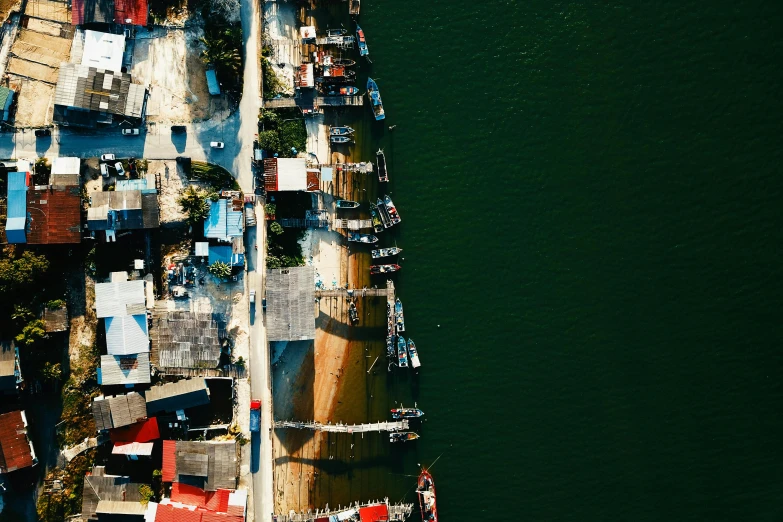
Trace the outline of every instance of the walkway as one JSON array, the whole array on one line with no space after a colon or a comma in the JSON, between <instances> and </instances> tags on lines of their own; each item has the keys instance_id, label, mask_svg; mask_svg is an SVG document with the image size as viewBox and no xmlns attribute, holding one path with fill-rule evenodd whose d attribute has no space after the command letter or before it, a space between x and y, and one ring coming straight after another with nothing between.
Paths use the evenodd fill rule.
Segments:
<instances>
[{"instance_id":1,"label":"walkway","mask_svg":"<svg viewBox=\"0 0 783 522\"><path fill-rule=\"evenodd\" d=\"M307 429L335 433L350 433L387 432L403 431L407 430L409 426L408 420L404 419L399 421L386 421L374 423L347 425L349 424L324 424L312 421L305 422L299 421L274 421L274 428L286 428Z\"/></svg>"}]
</instances>

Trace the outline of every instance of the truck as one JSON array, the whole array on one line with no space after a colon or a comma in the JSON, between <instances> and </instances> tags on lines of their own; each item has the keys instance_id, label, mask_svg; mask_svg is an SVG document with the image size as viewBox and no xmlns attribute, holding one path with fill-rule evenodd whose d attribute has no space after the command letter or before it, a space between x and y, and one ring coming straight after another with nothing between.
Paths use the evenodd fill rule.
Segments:
<instances>
[{"instance_id":1,"label":"truck","mask_svg":"<svg viewBox=\"0 0 783 522\"><path fill-rule=\"evenodd\" d=\"M244 203L245 219L246 226L256 226L257 222L256 220L255 207L255 195L246 195L244 199Z\"/></svg>"},{"instance_id":2,"label":"truck","mask_svg":"<svg viewBox=\"0 0 783 522\"><path fill-rule=\"evenodd\" d=\"M255 433L259 432L260 428L260 414L261 400L251 400L250 411L250 431Z\"/></svg>"}]
</instances>

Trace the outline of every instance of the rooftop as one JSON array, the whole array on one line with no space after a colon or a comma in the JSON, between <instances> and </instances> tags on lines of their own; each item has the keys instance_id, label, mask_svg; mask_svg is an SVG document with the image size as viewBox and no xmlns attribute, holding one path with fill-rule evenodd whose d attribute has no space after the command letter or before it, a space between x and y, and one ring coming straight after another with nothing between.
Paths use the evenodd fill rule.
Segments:
<instances>
[{"instance_id":1,"label":"rooftop","mask_svg":"<svg viewBox=\"0 0 783 522\"><path fill-rule=\"evenodd\" d=\"M124 427L115 429L110 432L110 439L114 444L129 443L146 443L160 438L160 434L158 425L157 418L153 417Z\"/></svg>"},{"instance_id":2,"label":"rooftop","mask_svg":"<svg viewBox=\"0 0 783 522\"><path fill-rule=\"evenodd\" d=\"M32 444L27 437L27 421L24 411L14 411L0 415L0 474L5 473L32 466L37 460Z\"/></svg>"},{"instance_id":3,"label":"rooftop","mask_svg":"<svg viewBox=\"0 0 783 522\"><path fill-rule=\"evenodd\" d=\"M264 160L264 177L265 187L267 191L315 191L319 190L319 185L317 181L317 175L315 181L309 176L305 158L269 158Z\"/></svg>"},{"instance_id":4,"label":"rooftop","mask_svg":"<svg viewBox=\"0 0 783 522\"><path fill-rule=\"evenodd\" d=\"M141 484L131 483L130 478L126 476L106 475L103 466L93 468L92 472L84 476L81 515L91 522L99 520L97 512L99 501L122 501L138 503L141 499L139 488Z\"/></svg>"},{"instance_id":5,"label":"rooftop","mask_svg":"<svg viewBox=\"0 0 783 522\"><path fill-rule=\"evenodd\" d=\"M114 34L89 30L84 31L85 37L84 46L81 64L99 69L117 72L121 71L123 55L125 48L125 38L124 34Z\"/></svg>"},{"instance_id":6,"label":"rooftop","mask_svg":"<svg viewBox=\"0 0 783 522\"><path fill-rule=\"evenodd\" d=\"M150 374L149 353L139 353L139 354L119 356L111 355L105 355L101 356L101 363L99 384L104 386L111 385L142 384L146 384L150 383Z\"/></svg>"},{"instance_id":7,"label":"rooftop","mask_svg":"<svg viewBox=\"0 0 783 522\"><path fill-rule=\"evenodd\" d=\"M15 392L18 388L18 384L22 381L21 370L18 357L18 352L16 348L3 344L0 348L0 392Z\"/></svg>"},{"instance_id":8,"label":"rooftop","mask_svg":"<svg viewBox=\"0 0 783 522\"><path fill-rule=\"evenodd\" d=\"M92 405L93 414L95 418L97 430L117 428L129 425L143 420L147 417L145 397L135 392L131 392L125 395L110 396L105 398L102 396L95 398Z\"/></svg>"},{"instance_id":9,"label":"rooftop","mask_svg":"<svg viewBox=\"0 0 783 522\"><path fill-rule=\"evenodd\" d=\"M267 312L268 341L281 341L310 340L315 338L315 314L314 310L315 288L314 284L315 270L314 266L307 266L282 269L271 269L267 270L266 296L268 301Z\"/></svg>"},{"instance_id":10,"label":"rooftop","mask_svg":"<svg viewBox=\"0 0 783 522\"><path fill-rule=\"evenodd\" d=\"M148 19L148 0L73 0L71 12L71 24L78 25L93 23L113 23L146 26Z\"/></svg>"},{"instance_id":11,"label":"rooftop","mask_svg":"<svg viewBox=\"0 0 783 522\"><path fill-rule=\"evenodd\" d=\"M28 172L8 172L6 223L6 238L9 243L24 243L26 240L27 200L26 193L28 189Z\"/></svg>"},{"instance_id":12,"label":"rooftop","mask_svg":"<svg viewBox=\"0 0 783 522\"><path fill-rule=\"evenodd\" d=\"M219 365L221 349L220 339L225 336L222 323L216 314L200 313L184 311L160 311L156 309L153 315L153 320L151 332L153 362L161 369L170 368L215 368Z\"/></svg>"},{"instance_id":13,"label":"rooftop","mask_svg":"<svg viewBox=\"0 0 783 522\"><path fill-rule=\"evenodd\" d=\"M209 403L209 391L204 378L194 378L192 379L186 379L173 383L166 383L161 386L155 386L146 392L147 404L147 413L152 414L162 412L173 412L177 410L181 410L204 405Z\"/></svg>"},{"instance_id":14,"label":"rooftop","mask_svg":"<svg viewBox=\"0 0 783 522\"><path fill-rule=\"evenodd\" d=\"M150 228L157 228L159 224L159 209L156 193L146 193L139 190L114 191L98 192L93 193L90 198L91 202L87 217L89 230L105 230L109 229L120 230Z\"/></svg>"},{"instance_id":15,"label":"rooftop","mask_svg":"<svg viewBox=\"0 0 783 522\"><path fill-rule=\"evenodd\" d=\"M144 281L140 280L133 281L116 281L105 283L99 283L95 285L95 296L97 317L102 318L146 314L144 286Z\"/></svg>"},{"instance_id":16,"label":"rooftop","mask_svg":"<svg viewBox=\"0 0 783 522\"><path fill-rule=\"evenodd\" d=\"M27 244L66 244L79 243L81 239L81 217L82 201L78 184L73 186L52 186L30 189L27 194L28 222Z\"/></svg>"},{"instance_id":17,"label":"rooftop","mask_svg":"<svg viewBox=\"0 0 783 522\"><path fill-rule=\"evenodd\" d=\"M50 184L57 187L80 186L80 177L81 163L79 157L56 157L52 162L52 166L50 176Z\"/></svg>"},{"instance_id":18,"label":"rooftop","mask_svg":"<svg viewBox=\"0 0 783 522\"><path fill-rule=\"evenodd\" d=\"M45 331L48 333L60 332L68 330L68 315L66 305L56 309L50 309L48 306L44 308L43 319L45 326Z\"/></svg>"},{"instance_id":19,"label":"rooftop","mask_svg":"<svg viewBox=\"0 0 783 522\"><path fill-rule=\"evenodd\" d=\"M210 207L209 214L204 224L204 233L205 237L226 241L230 241L232 237L242 236L243 232L244 214L242 208L235 210L229 204L229 200L225 199L220 199L216 201L207 200Z\"/></svg>"},{"instance_id":20,"label":"rooftop","mask_svg":"<svg viewBox=\"0 0 783 522\"><path fill-rule=\"evenodd\" d=\"M237 466L236 445L235 441L208 442L190 441L164 441L162 477L164 482L184 482L208 491L214 491L220 489L236 489Z\"/></svg>"}]
</instances>

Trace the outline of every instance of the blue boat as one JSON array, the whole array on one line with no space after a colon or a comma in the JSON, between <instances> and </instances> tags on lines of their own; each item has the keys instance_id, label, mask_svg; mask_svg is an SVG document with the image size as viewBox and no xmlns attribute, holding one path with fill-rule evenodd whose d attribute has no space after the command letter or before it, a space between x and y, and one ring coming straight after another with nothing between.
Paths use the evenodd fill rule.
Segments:
<instances>
[{"instance_id":1,"label":"blue boat","mask_svg":"<svg viewBox=\"0 0 783 522\"><path fill-rule=\"evenodd\" d=\"M404 316L403 307L400 299L398 297L395 303L395 309L396 329L397 333L406 331L405 330Z\"/></svg>"},{"instance_id":2,"label":"blue boat","mask_svg":"<svg viewBox=\"0 0 783 522\"><path fill-rule=\"evenodd\" d=\"M364 33L357 23L356 32L360 55L361 56L368 56L369 52Z\"/></svg>"},{"instance_id":3,"label":"blue boat","mask_svg":"<svg viewBox=\"0 0 783 522\"><path fill-rule=\"evenodd\" d=\"M398 336L398 367L408 368L408 361L407 344L405 340L402 336Z\"/></svg>"},{"instance_id":4,"label":"blue boat","mask_svg":"<svg viewBox=\"0 0 783 522\"><path fill-rule=\"evenodd\" d=\"M382 120L385 118L385 114L380 94L376 82L372 78L368 78L367 83L367 92L376 121Z\"/></svg>"}]
</instances>

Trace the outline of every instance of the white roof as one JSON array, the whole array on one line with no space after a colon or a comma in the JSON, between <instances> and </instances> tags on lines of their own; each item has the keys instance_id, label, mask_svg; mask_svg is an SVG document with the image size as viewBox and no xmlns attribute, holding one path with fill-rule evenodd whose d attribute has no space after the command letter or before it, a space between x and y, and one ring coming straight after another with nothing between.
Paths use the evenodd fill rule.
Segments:
<instances>
[{"instance_id":1,"label":"white roof","mask_svg":"<svg viewBox=\"0 0 783 522\"><path fill-rule=\"evenodd\" d=\"M209 254L208 249L209 251L209 243L207 242L196 242L195 245L195 255L198 256L208 256Z\"/></svg>"},{"instance_id":2,"label":"white roof","mask_svg":"<svg viewBox=\"0 0 783 522\"><path fill-rule=\"evenodd\" d=\"M99 283L95 285L96 311L99 318L124 316L145 313L145 301L144 280L136 280L134 281L116 281L108 283Z\"/></svg>"},{"instance_id":3,"label":"white roof","mask_svg":"<svg viewBox=\"0 0 783 522\"><path fill-rule=\"evenodd\" d=\"M302 39L316 39L316 30L315 26L301 26L300 29L300 34Z\"/></svg>"},{"instance_id":4,"label":"white roof","mask_svg":"<svg viewBox=\"0 0 783 522\"><path fill-rule=\"evenodd\" d=\"M278 191L307 191L307 175L306 160L303 158L277 158Z\"/></svg>"},{"instance_id":5,"label":"white roof","mask_svg":"<svg viewBox=\"0 0 783 522\"><path fill-rule=\"evenodd\" d=\"M73 174L80 175L80 158L76 157L58 157L53 160L51 171L51 175L65 175L63 174L71 175Z\"/></svg>"},{"instance_id":6,"label":"white roof","mask_svg":"<svg viewBox=\"0 0 783 522\"><path fill-rule=\"evenodd\" d=\"M136 442L132 442L130 443L113 445L112 454L137 455L147 456L151 455L154 444L153 442L142 443Z\"/></svg>"},{"instance_id":7,"label":"white roof","mask_svg":"<svg viewBox=\"0 0 783 522\"><path fill-rule=\"evenodd\" d=\"M247 489L240 489L230 493L228 499L228 506L240 506L245 508L247 503Z\"/></svg>"},{"instance_id":8,"label":"white roof","mask_svg":"<svg viewBox=\"0 0 783 522\"><path fill-rule=\"evenodd\" d=\"M113 34L94 31L86 29L83 54L81 64L84 65L119 73L122 67L122 60L125 47L125 36L122 34Z\"/></svg>"},{"instance_id":9,"label":"white roof","mask_svg":"<svg viewBox=\"0 0 783 522\"><path fill-rule=\"evenodd\" d=\"M107 351L109 355L124 355L141 353L149 351L149 343L146 313L144 314L129 316L109 317L105 319L105 324Z\"/></svg>"}]
</instances>

